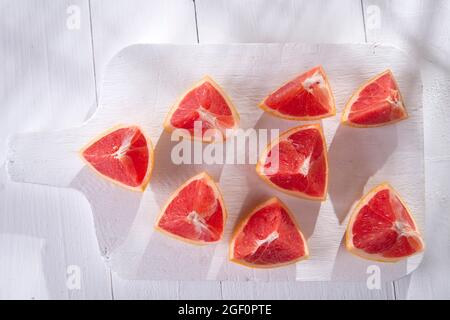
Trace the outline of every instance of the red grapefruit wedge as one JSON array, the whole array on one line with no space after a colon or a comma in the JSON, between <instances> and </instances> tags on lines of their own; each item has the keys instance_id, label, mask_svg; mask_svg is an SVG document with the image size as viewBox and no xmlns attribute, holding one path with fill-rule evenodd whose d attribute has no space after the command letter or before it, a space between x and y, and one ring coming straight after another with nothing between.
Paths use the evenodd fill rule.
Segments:
<instances>
[{"instance_id":1,"label":"red grapefruit wedge","mask_svg":"<svg viewBox=\"0 0 450 320\"><path fill-rule=\"evenodd\" d=\"M346 237L346 248L352 253L363 258L383 262L395 262L411 256L424 250L424 243L412 216L404 202L401 198L391 186L385 183L378 186L372 190L360 200L354 209L347 228Z\"/></svg>"},{"instance_id":2,"label":"red grapefruit wedge","mask_svg":"<svg viewBox=\"0 0 450 320\"><path fill-rule=\"evenodd\" d=\"M188 132L187 136L193 139L200 140L204 142L210 142L215 135L219 135L223 141L226 139L226 129L231 130L238 127L239 120L239 116L234 106L225 93L213 79L206 75L205 77L185 92L172 108L165 120L164 127L167 131L171 132L176 129L184 129ZM199 122L200 131L198 135L195 134L195 122Z\"/></svg>"},{"instance_id":3,"label":"red grapefruit wedge","mask_svg":"<svg viewBox=\"0 0 450 320\"><path fill-rule=\"evenodd\" d=\"M298 76L294 79L285 84L265 98L259 105L263 110L281 118L293 120L308 120L319 119L336 115L335 103L331 88L326 75L322 67L318 66Z\"/></svg>"},{"instance_id":4,"label":"red grapefruit wedge","mask_svg":"<svg viewBox=\"0 0 450 320\"><path fill-rule=\"evenodd\" d=\"M328 179L328 170L327 151L326 144L321 125L319 124L309 124L293 128L281 134L279 138L272 141L263 153L258 162L256 169L257 173L265 182L281 191L298 197L322 201L326 199Z\"/></svg>"},{"instance_id":5,"label":"red grapefruit wedge","mask_svg":"<svg viewBox=\"0 0 450 320\"><path fill-rule=\"evenodd\" d=\"M105 132L91 142L80 151L80 155L89 167L108 180L114 183L135 191L143 191L149 182L153 166L153 149L151 141L138 126L117 126Z\"/></svg>"},{"instance_id":6,"label":"red grapefruit wedge","mask_svg":"<svg viewBox=\"0 0 450 320\"><path fill-rule=\"evenodd\" d=\"M231 261L247 266L257 268L270 268L284 266L308 258L309 253L306 241L289 209L277 198L272 198L258 206L244 219L240 222L235 231L230 244L230 257Z\"/></svg>"},{"instance_id":7,"label":"red grapefruit wedge","mask_svg":"<svg viewBox=\"0 0 450 320\"><path fill-rule=\"evenodd\" d=\"M391 71L387 70L363 84L353 95L348 102L344 110L342 117L342 123L354 127L376 127L391 124L406 119L408 115L397 84Z\"/></svg>"},{"instance_id":8,"label":"red grapefruit wedge","mask_svg":"<svg viewBox=\"0 0 450 320\"><path fill-rule=\"evenodd\" d=\"M219 241L222 236L227 215L227 212L220 192L217 186L213 180L207 173L203 172L191 178L175 191L163 208L154 228L180 240L195 244L206 244Z\"/></svg>"}]
</instances>

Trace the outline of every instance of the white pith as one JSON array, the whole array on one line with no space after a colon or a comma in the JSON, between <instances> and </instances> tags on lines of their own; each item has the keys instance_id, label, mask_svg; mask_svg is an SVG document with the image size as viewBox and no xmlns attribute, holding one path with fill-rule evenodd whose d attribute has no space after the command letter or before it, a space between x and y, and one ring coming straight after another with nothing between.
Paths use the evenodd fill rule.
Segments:
<instances>
[{"instance_id":1,"label":"white pith","mask_svg":"<svg viewBox=\"0 0 450 320\"><path fill-rule=\"evenodd\" d=\"M398 239L403 236L408 237L417 237L419 236L418 232L411 228L411 227L409 224L402 221L397 221L393 224L393 228L398 234L397 240Z\"/></svg>"},{"instance_id":2,"label":"white pith","mask_svg":"<svg viewBox=\"0 0 450 320\"><path fill-rule=\"evenodd\" d=\"M201 119L210 123L216 126L216 122L217 118L215 117L204 108L202 107L204 106L200 106L196 111L197 111Z\"/></svg>"},{"instance_id":3,"label":"white pith","mask_svg":"<svg viewBox=\"0 0 450 320\"><path fill-rule=\"evenodd\" d=\"M131 145L129 144L122 144L118 149L113 155L114 158L117 159L121 159L128 151Z\"/></svg>"},{"instance_id":4,"label":"white pith","mask_svg":"<svg viewBox=\"0 0 450 320\"><path fill-rule=\"evenodd\" d=\"M279 233L276 231L274 231L268 235L265 239L257 240L255 241L257 245L257 248L265 244L269 244L275 240L279 238Z\"/></svg>"},{"instance_id":5,"label":"white pith","mask_svg":"<svg viewBox=\"0 0 450 320\"><path fill-rule=\"evenodd\" d=\"M120 146L117 151L113 154L113 157L116 159L120 159L124 156L126 155L129 150L130 149L132 140L135 134L136 130L132 130L131 133L127 134L124 138Z\"/></svg>"},{"instance_id":6,"label":"white pith","mask_svg":"<svg viewBox=\"0 0 450 320\"><path fill-rule=\"evenodd\" d=\"M198 213L195 211L193 211L189 213L186 218L189 222L189 223L193 224L196 231L199 234L203 233L205 231L210 231L205 219Z\"/></svg>"},{"instance_id":7,"label":"white pith","mask_svg":"<svg viewBox=\"0 0 450 320\"><path fill-rule=\"evenodd\" d=\"M213 126L214 127L208 130L218 130L221 134L225 136L225 128L224 128L217 123L217 117L214 116L206 109L202 106L195 110L197 111L201 120L212 124Z\"/></svg>"},{"instance_id":8,"label":"white pith","mask_svg":"<svg viewBox=\"0 0 450 320\"><path fill-rule=\"evenodd\" d=\"M202 215L194 210L189 213L186 217L187 221L192 224L193 224L197 234L200 234L206 231L209 233L213 233L210 229L206 221L205 217L208 217L214 214L217 208L217 202L215 202L213 206L209 208L209 212L204 212L203 215ZM216 196L216 191L215 191L213 187L214 192ZM217 199L217 195L215 198Z\"/></svg>"},{"instance_id":9,"label":"white pith","mask_svg":"<svg viewBox=\"0 0 450 320\"><path fill-rule=\"evenodd\" d=\"M307 157L306 157L299 169L299 173L306 177L308 174L310 169L311 161L311 154Z\"/></svg>"},{"instance_id":10,"label":"white pith","mask_svg":"<svg viewBox=\"0 0 450 320\"><path fill-rule=\"evenodd\" d=\"M399 99L392 99L392 97L396 95L392 94L391 94L386 100L389 104L395 108L404 108L404 106L401 100ZM399 92L396 90L392 90L390 91Z\"/></svg>"},{"instance_id":11,"label":"white pith","mask_svg":"<svg viewBox=\"0 0 450 320\"><path fill-rule=\"evenodd\" d=\"M255 246L253 251L252 254L255 254L258 249L262 246L267 244L268 245L274 241L279 238L279 233L276 231L274 231L268 235L265 239L255 240ZM262 251L264 252L266 248Z\"/></svg>"},{"instance_id":12,"label":"white pith","mask_svg":"<svg viewBox=\"0 0 450 320\"><path fill-rule=\"evenodd\" d=\"M313 91L312 88L315 84L316 85L321 89L323 89L325 84L325 80L321 73L318 71L316 71L312 76L306 79L305 80L302 84L303 88L307 91L311 93Z\"/></svg>"}]
</instances>

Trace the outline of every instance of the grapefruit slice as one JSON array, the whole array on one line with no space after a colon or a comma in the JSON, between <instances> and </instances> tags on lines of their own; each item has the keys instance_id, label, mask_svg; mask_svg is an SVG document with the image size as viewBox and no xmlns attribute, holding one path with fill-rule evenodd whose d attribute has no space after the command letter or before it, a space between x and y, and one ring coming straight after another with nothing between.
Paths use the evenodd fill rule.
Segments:
<instances>
[{"instance_id":1,"label":"grapefruit slice","mask_svg":"<svg viewBox=\"0 0 450 320\"><path fill-rule=\"evenodd\" d=\"M328 174L327 148L321 125L319 124L309 124L293 128L281 134L280 137L271 142L260 158L256 167L257 173L265 182L283 192L299 197L314 200L325 200L327 192Z\"/></svg>"},{"instance_id":2,"label":"grapefruit slice","mask_svg":"<svg viewBox=\"0 0 450 320\"><path fill-rule=\"evenodd\" d=\"M176 129L184 129L188 132L187 137L206 142L210 142L212 138L217 135L224 140L226 139L226 131L237 128L239 121L239 116L231 101L225 93L213 79L206 75L205 77L185 92L172 108L165 120L164 127L167 131L171 132ZM200 129L197 135L194 130L196 121Z\"/></svg>"},{"instance_id":3,"label":"grapefruit slice","mask_svg":"<svg viewBox=\"0 0 450 320\"><path fill-rule=\"evenodd\" d=\"M322 67L318 66L306 72L296 77L296 78L285 84L265 98L259 105L263 110L281 118L293 120L308 120L319 119L336 115L335 103L331 88L326 75Z\"/></svg>"},{"instance_id":4,"label":"grapefruit slice","mask_svg":"<svg viewBox=\"0 0 450 320\"><path fill-rule=\"evenodd\" d=\"M397 84L391 71L387 70L368 81L360 87L356 93L351 97L344 110L342 118L342 123L354 127L376 127L394 123L406 119L408 115Z\"/></svg>"},{"instance_id":5,"label":"grapefruit slice","mask_svg":"<svg viewBox=\"0 0 450 320\"><path fill-rule=\"evenodd\" d=\"M151 141L138 126L117 126L105 132L84 147L80 152L82 158L90 168L111 182L135 191L143 191L149 182L153 166L153 149Z\"/></svg>"},{"instance_id":6,"label":"grapefruit slice","mask_svg":"<svg viewBox=\"0 0 450 320\"><path fill-rule=\"evenodd\" d=\"M346 235L346 247L352 253L363 258L384 262L395 262L411 256L424 250L424 243L412 216L404 202L401 198L391 186L385 183L378 186L372 190L359 201L354 210L348 225Z\"/></svg>"},{"instance_id":7,"label":"grapefruit slice","mask_svg":"<svg viewBox=\"0 0 450 320\"><path fill-rule=\"evenodd\" d=\"M250 267L261 268L269 268L287 265L308 258L309 253L306 241L289 209L277 198L272 198L258 206L244 219L240 222L235 231L230 244L230 257L231 261Z\"/></svg>"},{"instance_id":8,"label":"grapefruit slice","mask_svg":"<svg viewBox=\"0 0 450 320\"><path fill-rule=\"evenodd\" d=\"M161 214L156 223L155 228L160 231L178 239L195 244L206 244L215 242L221 239L223 232L227 214L220 191L214 181L207 173L203 172L191 178L187 181L173 193L162 210Z\"/></svg>"}]
</instances>

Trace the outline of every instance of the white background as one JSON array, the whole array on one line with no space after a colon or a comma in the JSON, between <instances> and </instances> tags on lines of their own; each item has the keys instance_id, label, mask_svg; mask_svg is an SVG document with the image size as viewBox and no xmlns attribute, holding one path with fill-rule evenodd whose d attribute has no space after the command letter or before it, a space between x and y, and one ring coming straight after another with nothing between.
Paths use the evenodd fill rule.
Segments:
<instances>
[{"instance_id":1,"label":"white background","mask_svg":"<svg viewBox=\"0 0 450 320\"><path fill-rule=\"evenodd\" d=\"M0 0L0 298L46 299L123 299L127 298L220 299L280 298L285 299L314 298L363 298L386 299L424 298L450 298L450 200L449 196L450 180L450 2L446 0L411 1L339 0L305 1L245 0L66 0ZM7 135L17 132L50 130L78 125L89 116L96 105L98 88L106 63L120 49L130 44L150 42L197 43L258 42L298 42L373 43L393 44L413 55L421 68L424 87L426 202L426 240L428 248L422 265L411 275L395 282L385 283L380 290L369 290L365 283L299 283L127 281L121 279L108 270L99 255L89 204L82 195L73 190L12 183L7 179L4 169ZM66 285L67 271L70 265L79 266L81 273L80 289L72 289Z\"/></svg>"}]
</instances>

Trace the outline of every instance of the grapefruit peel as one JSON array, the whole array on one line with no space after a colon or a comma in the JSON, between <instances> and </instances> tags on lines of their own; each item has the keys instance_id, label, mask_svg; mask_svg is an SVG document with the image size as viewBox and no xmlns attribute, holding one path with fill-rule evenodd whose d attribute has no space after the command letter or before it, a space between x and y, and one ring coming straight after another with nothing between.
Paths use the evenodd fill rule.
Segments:
<instances>
[{"instance_id":1,"label":"grapefruit peel","mask_svg":"<svg viewBox=\"0 0 450 320\"><path fill-rule=\"evenodd\" d=\"M230 98L226 93L209 75L205 75L204 77L193 85L182 94L171 108L164 121L163 127L166 132L171 133L175 130L180 129L179 131L180 135L191 140L200 141L204 143L217 142L222 142L229 138L223 130L228 130L228 132L232 131L238 128L240 120L240 116ZM224 100L230 111L234 124L232 127L223 129L215 127L216 130L212 129L220 134L220 140L215 138L215 135L209 136L205 136L202 132L202 137L185 131L189 131L184 128L179 128L172 125L171 121L174 114L179 108L185 97L190 93L205 83L210 84L219 94ZM207 118L217 120L205 110L201 115Z\"/></svg>"},{"instance_id":2,"label":"grapefruit peel","mask_svg":"<svg viewBox=\"0 0 450 320\"><path fill-rule=\"evenodd\" d=\"M90 140L82 149L80 149L78 153L83 162L90 168L98 175L110 182L114 184L125 188L129 190L140 192L144 192L147 186L150 181L152 173L154 166L154 156L153 145L151 140L149 136L139 126L133 125L128 125L120 124L115 126L114 126L98 135ZM116 180L102 173L89 162L86 158L84 154L86 150L97 142L118 130L127 128L136 128L143 136L145 138L148 151L148 160L147 169L143 179L140 185L136 186L131 186ZM122 148L122 155L124 150Z\"/></svg>"},{"instance_id":3,"label":"grapefruit peel","mask_svg":"<svg viewBox=\"0 0 450 320\"><path fill-rule=\"evenodd\" d=\"M341 123L347 126L358 128L367 128L378 127L397 123L408 118L409 117L398 85L391 70L388 69L383 72L373 77L362 84L352 95L346 104L343 112L341 118ZM392 120L374 124L361 124L353 122L349 118L351 109L353 105L358 99L360 94L366 87L385 75L388 74L394 85L396 89L394 93L398 94L397 102L386 99L391 105L394 104L394 107L399 107L398 111L402 114L398 118L392 119Z\"/></svg>"},{"instance_id":4,"label":"grapefruit peel","mask_svg":"<svg viewBox=\"0 0 450 320\"><path fill-rule=\"evenodd\" d=\"M395 263L421 253L425 250L425 245L418 229L417 224L407 205L398 193L391 187L389 183L385 182L375 187L362 197L353 207L351 211L352 213L346 229L345 238L345 247L350 253L360 258L380 262ZM412 223L412 230L406 230L406 234L411 237L416 241L417 249L413 254L399 257L386 257L381 254L372 254L358 248L353 245L353 234L352 229L360 211L377 193L384 190L389 190L390 194L396 197L401 204L405 209ZM404 235L405 230L396 230L400 232L400 236ZM401 223L400 226L404 226Z\"/></svg>"},{"instance_id":5,"label":"grapefruit peel","mask_svg":"<svg viewBox=\"0 0 450 320\"><path fill-rule=\"evenodd\" d=\"M322 126L319 124L307 124L292 128L280 134L278 138L274 139L271 143L269 143L261 155L256 166L256 171L259 177L266 183L270 186L284 193L300 198L317 201L325 201L327 197L328 183L328 173L329 169L328 164L327 148ZM323 154L325 162L325 184L324 188L323 195L318 197L308 195L302 192L289 190L283 188L277 185L271 181L264 173L264 165L268 157L270 150L292 134L301 130L309 129L313 129L318 130L322 139L323 145Z\"/></svg>"},{"instance_id":6,"label":"grapefruit peel","mask_svg":"<svg viewBox=\"0 0 450 320\"><path fill-rule=\"evenodd\" d=\"M336 115L335 99L327 76L322 66L319 65L309 70L286 82L272 92L261 101L258 105L261 109L276 117L289 120L305 121L321 119L334 116ZM302 81L302 86L304 91L309 92L314 88L310 88L315 84L318 86L322 85L328 99L329 105L323 107L329 110L318 115L310 115L296 116L281 112L276 109L272 108L267 105L267 100L276 94L282 89L294 82L300 78L313 71L313 74Z\"/></svg>"},{"instance_id":7,"label":"grapefruit peel","mask_svg":"<svg viewBox=\"0 0 450 320\"><path fill-rule=\"evenodd\" d=\"M202 172L190 178L175 190L166 202L164 206L161 210L156 222L154 226L155 229L163 234L167 235L174 239L187 243L201 246L216 243L221 240L225 226L228 214L224 203L222 194L219 188L213 179L207 172ZM165 229L160 226L160 222L169 206L180 193L183 189L196 180L205 180L208 186L214 191L215 199L219 201L219 205L221 206L222 210L222 231L218 239L214 241L207 241L190 239L173 233ZM195 221L193 218L191 222Z\"/></svg>"}]
</instances>

